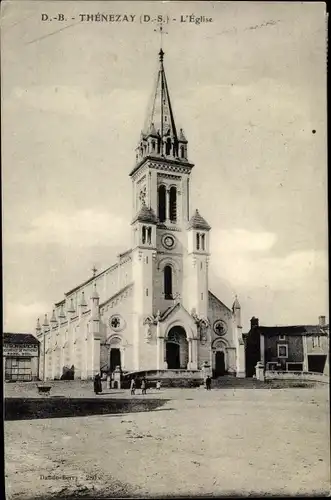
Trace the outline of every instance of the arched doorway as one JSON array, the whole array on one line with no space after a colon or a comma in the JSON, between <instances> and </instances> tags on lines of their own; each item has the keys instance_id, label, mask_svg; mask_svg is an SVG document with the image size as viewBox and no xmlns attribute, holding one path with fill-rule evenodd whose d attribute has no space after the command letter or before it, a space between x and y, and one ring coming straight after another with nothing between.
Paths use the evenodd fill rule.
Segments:
<instances>
[{"instance_id":1,"label":"arched doorway","mask_svg":"<svg viewBox=\"0 0 331 500\"><path fill-rule=\"evenodd\" d=\"M225 359L224 352L222 351L216 351L215 356L215 377L222 376L226 375L225 374Z\"/></svg>"},{"instance_id":2,"label":"arched doorway","mask_svg":"<svg viewBox=\"0 0 331 500\"><path fill-rule=\"evenodd\" d=\"M123 369L124 359L123 352L122 339L119 335L113 334L108 338L106 343L109 347L108 348L108 361L107 359L108 370L111 374L115 370L117 366Z\"/></svg>"},{"instance_id":3,"label":"arched doorway","mask_svg":"<svg viewBox=\"0 0 331 500\"><path fill-rule=\"evenodd\" d=\"M212 343L213 359L212 367L213 369L213 376L216 377L223 376L227 373L228 367L228 361L227 354L228 356L227 348L228 346L224 339L217 339Z\"/></svg>"},{"instance_id":4,"label":"arched doorway","mask_svg":"<svg viewBox=\"0 0 331 500\"><path fill-rule=\"evenodd\" d=\"M166 342L166 360L168 369L187 369L188 361L188 345L186 333L184 328L180 326L175 326L170 329Z\"/></svg>"},{"instance_id":5,"label":"arched doorway","mask_svg":"<svg viewBox=\"0 0 331 500\"><path fill-rule=\"evenodd\" d=\"M110 371L113 372L117 366L121 367L121 352L119 348L111 348L110 351Z\"/></svg>"}]
</instances>

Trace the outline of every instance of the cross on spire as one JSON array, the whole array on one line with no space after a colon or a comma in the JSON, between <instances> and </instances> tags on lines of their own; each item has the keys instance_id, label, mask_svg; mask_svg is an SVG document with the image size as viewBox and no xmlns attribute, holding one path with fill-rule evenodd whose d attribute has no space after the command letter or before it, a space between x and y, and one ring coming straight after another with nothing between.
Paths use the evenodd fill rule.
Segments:
<instances>
[{"instance_id":1,"label":"cross on spire","mask_svg":"<svg viewBox=\"0 0 331 500\"><path fill-rule=\"evenodd\" d=\"M153 30L156 32L159 32L160 34L160 50L159 54L160 58L160 62L164 61L163 60L164 53L162 49L163 45L163 35L168 34L168 33L163 30L163 21L160 21L158 24L158 28Z\"/></svg>"}]
</instances>

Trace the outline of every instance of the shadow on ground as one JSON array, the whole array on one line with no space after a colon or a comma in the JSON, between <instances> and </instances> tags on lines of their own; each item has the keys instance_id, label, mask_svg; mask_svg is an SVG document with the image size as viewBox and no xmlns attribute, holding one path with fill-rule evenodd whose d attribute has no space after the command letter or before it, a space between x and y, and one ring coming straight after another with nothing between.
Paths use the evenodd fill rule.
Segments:
<instances>
[{"instance_id":1,"label":"shadow on ground","mask_svg":"<svg viewBox=\"0 0 331 500\"><path fill-rule=\"evenodd\" d=\"M9 421L18 420L25 420L51 418L76 417L83 416L142 412L153 411L163 406L170 400L164 399L128 399L78 398L70 398L62 397L60 398L47 398L43 399L37 398L11 398L5 399L5 420Z\"/></svg>"}]
</instances>

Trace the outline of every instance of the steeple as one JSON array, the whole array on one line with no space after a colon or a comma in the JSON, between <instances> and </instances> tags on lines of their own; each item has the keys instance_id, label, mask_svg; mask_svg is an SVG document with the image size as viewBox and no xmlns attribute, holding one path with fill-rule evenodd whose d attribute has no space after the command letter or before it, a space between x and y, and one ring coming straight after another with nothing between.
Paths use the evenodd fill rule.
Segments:
<instances>
[{"instance_id":1,"label":"steeple","mask_svg":"<svg viewBox=\"0 0 331 500\"><path fill-rule=\"evenodd\" d=\"M40 335L42 329L41 327L39 318L37 319L36 330L36 334L37 336Z\"/></svg>"},{"instance_id":2,"label":"steeple","mask_svg":"<svg viewBox=\"0 0 331 500\"><path fill-rule=\"evenodd\" d=\"M158 220L153 209L146 206L144 199L143 198L141 208L137 215L133 218L132 224L133 224L137 221L142 222L146 222L150 224L155 224L159 221Z\"/></svg>"},{"instance_id":3,"label":"steeple","mask_svg":"<svg viewBox=\"0 0 331 500\"><path fill-rule=\"evenodd\" d=\"M136 159L138 164L147 156L168 158L187 162L187 141L181 128L179 135L177 132L165 71L163 62L164 60L164 52L161 47L159 54L159 67L156 82L152 96L152 98L136 152Z\"/></svg>"},{"instance_id":4,"label":"steeple","mask_svg":"<svg viewBox=\"0 0 331 500\"><path fill-rule=\"evenodd\" d=\"M188 224L188 229L201 229L207 231L209 231L211 228L207 222L200 214L197 208L194 214L191 218Z\"/></svg>"},{"instance_id":5,"label":"steeple","mask_svg":"<svg viewBox=\"0 0 331 500\"><path fill-rule=\"evenodd\" d=\"M159 53L159 60L160 62L155 89L154 88L153 96L149 111L147 115L143 131L144 134L147 134L153 129L162 136L168 135L177 139L178 140L175 122L166 78L163 61L164 57L164 53L162 48Z\"/></svg>"},{"instance_id":6,"label":"steeple","mask_svg":"<svg viewBox=\"0 0 331 500\"><path fill-rule=\"evenodd\" d=\"M235 295L235 298L232 309L234 311L236 309L241 309L241 308L237 295Z\"/></svg>"},{"instance_id":7,"label":"steeple","mask_svg":"<svg viewBox=\"0 0 331 500\"><path fill-rule=\"evenodd\" d=\"M52 324L53 327L56 323L57 325L57 320L55 315L55 311L53 308L52 316L50 320L50 321Z\"/></svg>"}]
</instances>

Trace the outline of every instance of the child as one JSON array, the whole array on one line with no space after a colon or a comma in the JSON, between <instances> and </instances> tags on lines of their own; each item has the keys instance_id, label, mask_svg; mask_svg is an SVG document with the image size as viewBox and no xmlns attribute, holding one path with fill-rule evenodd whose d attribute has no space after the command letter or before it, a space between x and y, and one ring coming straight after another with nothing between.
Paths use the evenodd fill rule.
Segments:
<instances>
[{"instance_id":1,"label":"child","mask_svg":"<svg viewBox=\"0 0 331 500\"><path fill-rule=\"evenodd\" d=\"M157 381L156 384L156 389L159 390L160 390L161 386L161 382L159 381Z\"/></svg>"},{"instance_id":2,"label":"child","mask_svg":"<svg viewBox=\"0 0 331 500\"><path fill-rule=\"evenodd\" d=\"M144 377L141 382L141 386L142 394L146 394L146 381Z\"/></svg>"},{"instance_id":3,"label":"child","mask_svg":"<svg viewBox=\"0 0 331 500\"><path fill-rule=\"evenodd\" d=\"M130 385L131 392L131 395L134 395L135 393L135 381L132 377Z\"/></svg>"}]
</instances>

